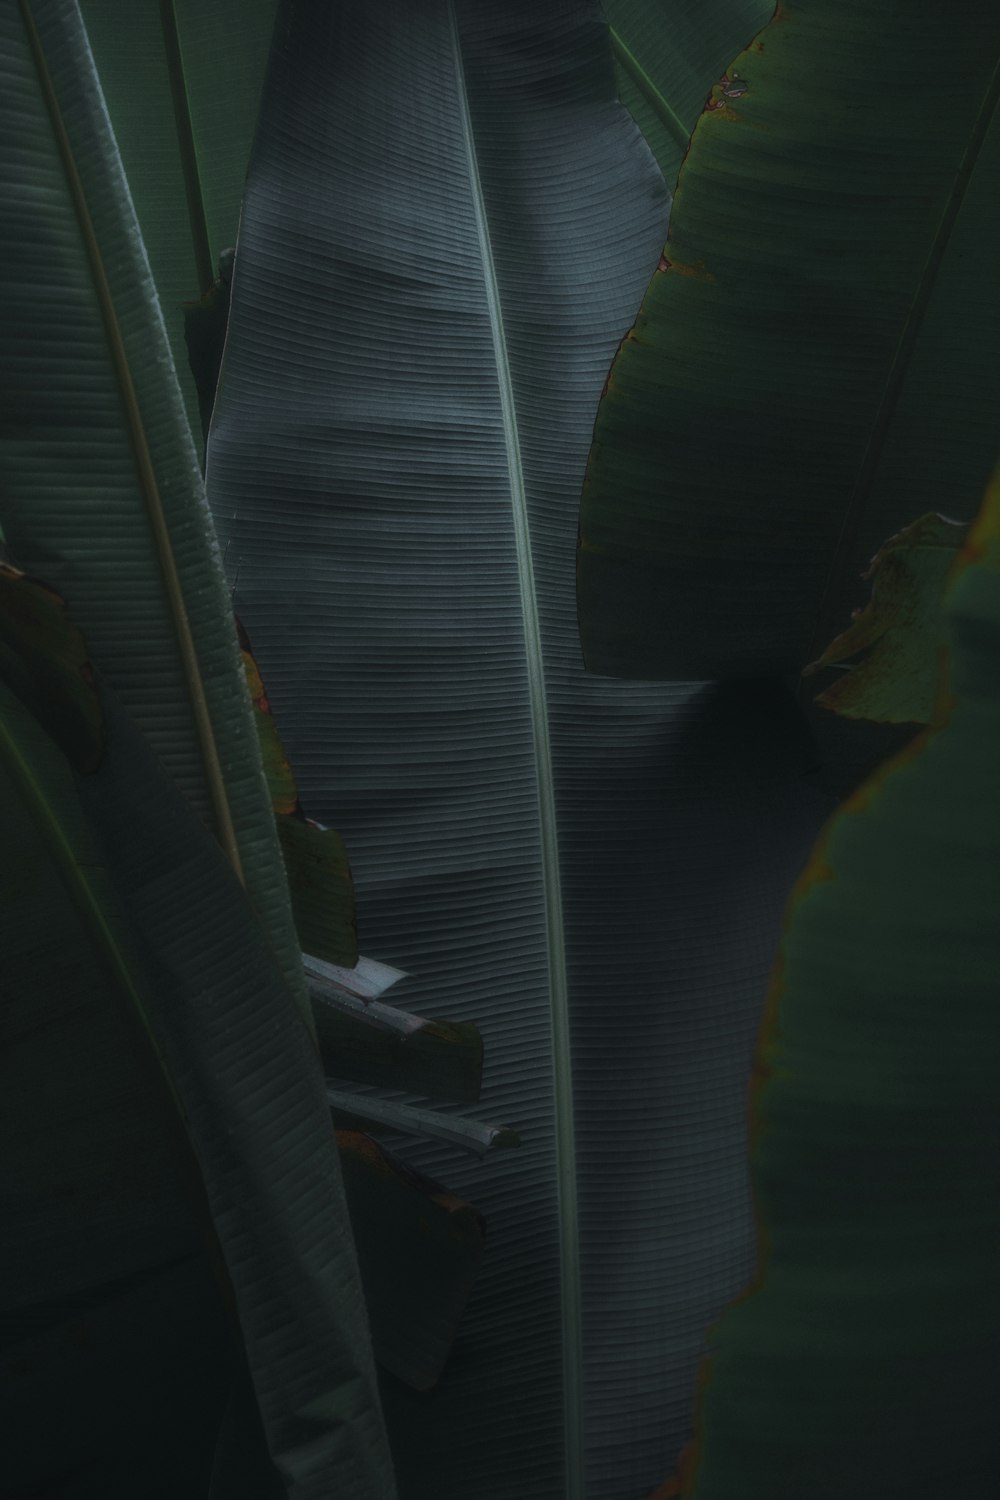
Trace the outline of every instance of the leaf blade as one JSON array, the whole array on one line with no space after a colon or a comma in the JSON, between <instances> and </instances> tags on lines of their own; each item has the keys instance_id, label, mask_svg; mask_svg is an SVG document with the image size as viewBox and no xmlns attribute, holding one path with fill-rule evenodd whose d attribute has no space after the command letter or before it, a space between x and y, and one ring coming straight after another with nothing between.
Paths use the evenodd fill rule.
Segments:
<instances>
[{"instance_id":1,"label":"leaf blade","mask_svg":"<svg viewBox=\"0 0 1000 1500\"><path fill-rule=\"evenodd\" d=\"M979 31L955 35L943 7L930 4L916 13L905 43L915 56L940 55L933 96L914 96L890 14L854 4L839 8L800 1L782 6L772 23L734 63L743 92L718 84L700 118L681 172L662 268L612 369L598 418L582 505L578 581L584 652L592 669L630 676L720 677L799 671L848 611L844 578L860 571L881 541L922 509L975 510L992 463L992 414L1000 393L993 348L998 333L988 253L998 208L990 186L1000 159L1000 133L995 129L1000 43L994 16L983 14ZM924 149L928 110L938 123L934 152Z\"/></svg>"},{"instance_id":2,"label":"leaf blade","mask_svg":"<svg viewBox=\"0 0 1000 1500\"><path fill-rule=\"evenodd\" d=\"M342 831L351 853L365 945L409 973L407 1009L478 1025L486 1047L482 1099L469 1116L517 1122L524 1145L485 1163L455 1161L447 1146L404 1144L400 1154L476 1203L490 1220L490 1244L456 1352L430 1404L384 1386L400 1484L419 1496L548 1499L565 1489L549 977L532 715L507 446L446 4L420 9L398 4L383 27L368 6L289 7L279 26L248 185L225 360L209 446L208 484L239 602L306 806ZM802 765L771 717L714 688L619 684L585 676L579 662L572 588L576 508L600 381L662 247L667 197L648 151L616 102L606 30L593 6L458 6L466 84L517 406L549 708L572 1015L581 1253L585 1260L585 1466L590 1487L650 1489L688 1435L688 1390L704 1324L743 1277L752 1234L743 1176L742 1083L771 940L794 866L821 811L796 783ZM637 1377L666 1420L656 1428L633 1400Z\"/></svg>"},{"instance_id":3,"label":"leaf blade","mask_svg":"<svg viewBox=\"0 0 1000 1500\"><path fill-rule=\"evenodd\" d=\"M989 1248L1000 1232L993 1169L998 1128L993 1068L996 1053L997 877L994 761L1000 733L996 662L1000 651L1000 474L997 470L969 542L951 572L946 606L952 631L950 670L940 687L934 723L866 782L824 830L789 904L786 930L772 979L751 1092L752 1160L762 1257L758 1278L719 1321L715 1351L702 1370L694 1470L683 1492L707 1500L741 1491L763 1474L775 1494L833 1496L848 1482L867 1495L936 1489L946 1470L974 1493L990 1470L993 1445L985 1418L1000 1312ZM935 1431L933 1452L911 1441L913 1432Z\"/></svg>"}]
</instances>

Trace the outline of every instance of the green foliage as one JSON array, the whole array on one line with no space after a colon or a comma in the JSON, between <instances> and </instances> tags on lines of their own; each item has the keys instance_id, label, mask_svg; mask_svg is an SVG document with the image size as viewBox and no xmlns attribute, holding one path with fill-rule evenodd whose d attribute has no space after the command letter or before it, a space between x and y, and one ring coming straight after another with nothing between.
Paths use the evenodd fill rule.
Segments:
<instances>
[{"instance_id":1,"label":"green foliage","mask_svg":"<svg viewBox=\"0 0 1000 1500\"><path fill-rule=\"evenodd\" d=\"M995 1416L1000 1325L997 1070L1000 1059L997 996L1000 977L1000 820L997 815L996 767L1000 743L1000 469L971 536L951 572L946 600L951 656L931 727L873 776L830 822L792 896L759 1044L751 1100L751 1164L763 1259L754 1286L721 1318L702 1377L694 1471L683 1492L694 1500L783 1497L933 1500L946 1487L977 1500L994 1493L998 1452Z\"/></svg>"},{"instance_id":2,"label":"green foliage","mask_svg":"<svg viewBox=\"0 0 1000 1500\"><path fill-rule=\"evenodd\" d=\"M708 93L736 56L769 21L775 9L773 0L655 0L602 0L602 9L609 22L618 94L638 125L655 156L668 187L673 190L689 140Z\"/></svg>"},{"instance_id":3,"label":"green foliage","mask_svg":"<svg viewBox=\"0 0 1000 1500\"><path fill-rule=\"evenodd\" d=\"M746 1279L753 1232L744 1169L743 1081L783 898L826 808L802 790L802 722L781 682L756 683L757 692L600 681L582 671L576 629L573 567L579 496L602 376L656 265L666 229L667 190L616 93L607 29L595 4L358 4L282 6L248 175L221 378L208 447L207 485L234 592L305 809L341 830L351 856L363 945L408 972L406 1008L478 1027L486 1049L481 1098L461 1115L518 1132L521 1148L458 1163L443 1139L399 1145L404 1160L473 1199L489 1221L487 1249L455 1351L430 1401L386 1378L382 1391L398 1480L407 1498L507 1500L647 1489L687 1433L702 1328Z\"/></svg>"},{"instance_id":4,"label":"green foliage","mask_svg":"<svg viewBox=\"0 0 1000 1500\"><path fill-rule=\"evenodd\" d=\"M800 672L847 616L855 579L883 539L924 511L941 508L961 519L973 515L993 461L1000 390L1000 299L996 298L994 245L1000 232L1000 132L992 128L999 86L1000 10L980 6L957 27L948 0L921 0L905 8L862 0L789 0L712 90L679 175L664 258L611 370L598 415L582 502L578 596L584 657L593 672L685 680Z\"/></svg>"},{"instance_id":5,"label":"green foliage","mask_svg":"<svg viewBox=\"0 0 1000 1500\"><path fill-rule=\"evenodd\" d=\"M0 566L0 918L7 994L4 1172L25 1237L1 1264L4 1403L17 1434L3 1476L21 1492L51 1481L88 1496L392 1500L395 1470L404 1500L591 1500L646 1493L687 1437L703 1331L753 1268L742 1097L779 911L830 800L909 723L932 723L828 824L792 900L753 1078L753 1172L762 1258L756 1282L724 1316L701 1385L697 1442L651 1500L922 1499L949 1485L984 1500L995 1484L995 1047L1000 490L993 491L940 604L957 526L929 508L970 515L996 447L998 305L994 289L999 19L986 9L956 27L943 1L786 0L674 0L567 0L201 4L199 0L22 0L2 13L4 438L4 561ZM824 693L825 798L803 783L817 749L787 684L846 615L858 566L891 531L869 569L873 597L813 666L857 663ZM191 433L212 424L206 479L233 593L254 637L238 639ZM415 976L398 1007L380 998L402 971L359 958L350 848L366 939ZM577 560L586 674L578 658L572 544L595 414ZM665 254L666 190L616 88L677 195ZM474 1192L490 1217L441 1187L427 1168ZM947 631L951 676L933 696Z\"/></svg>"}]
</instances>

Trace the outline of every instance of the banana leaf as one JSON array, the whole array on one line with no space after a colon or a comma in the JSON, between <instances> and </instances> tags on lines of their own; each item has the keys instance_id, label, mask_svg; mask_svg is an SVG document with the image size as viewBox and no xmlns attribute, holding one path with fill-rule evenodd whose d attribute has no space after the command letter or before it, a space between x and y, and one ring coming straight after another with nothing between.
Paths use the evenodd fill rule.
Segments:
<instances>
[{"instance_id":1,"label":"banana leaf","mask_svg":"<svg viewBox=\"0 0 1000 1500\"><path fill-rule=\"evenodd\" d=\"M183 1107L228 1267L272 1450L291 1495L326 1493L335 1479L373 1497L392 1493L359 1283L285 880L218 553L153 287L77 8L63 0L24 1L1 12L3 225L2 364L10 398L4 413L3 524L17 566L65 598L87 641L87 659L105 679L104 716L119 748L71 788L31 731L14 699L5 699L4 724L15 789L47 837L58 868L108 953L107 928L127 923L136 960L160 1006L167 1079ZM60 952L65 928L57 909L37 970L22 965L19 986L37 986L40 1026L55 1000L73 1009L75 967ZM29 1266L35 1302L50 1295L41 1264ZM61 1030L50 1041L54 1074L73 1033ZM70 836L84 806L88 846ZM127 1333L128 1318L114 1315L108 1338ZM102 1335L104 1366L115 1362ZM30 1009L30 987L15 996Z\"/></svg>"},{"instance_id":2,"label":"banana leaf","mask_svg":"<svg viewBox=\"0 0 1000 1500\"><path fill-rule=\"evenodd\" d=\"M274 23L275 0L210 0L127 0L80 0L80 9L156 287L191 429L196 434L203 414L195 380L190 369L185 337L186 322L204 336L204 319L185 319L184 306L209 293L223 252L236 243L241 200L263 76Z\"/></svg>"},{"instance_id":3,"label":"banana leaf","mask_svg":"<svg viewBox=\"0 0 1000 1500\"><path fill-rule=\"evenodd\" d=\"M753 1271L742 1093L783 901L829 804L802 785L808 747L782 684L754 684L756 690L624 683L585 675L576 638L573 567L578 498L601 381L662 249L668 195L648 149L616 98L607 27L591 4L288 4L280 12L243 207L222 376L208 445L207 485L230 576L304 806L341 830L350 851L364 946L409 973L407 1009L476 1024L486 1045L482 1097L461 1114L516 1125L522 1147L475 1162L434 1141L394 1146L404 1160L476 1202L490 1226L483 1263L450 1363L428 1398L385 1376L382 1391L401 1495L448 1500L643 1495L661 1478L690 1434L693 1383L704 1327Z\"/></svg>"},{"instance_id":4,"label":"banana leaf","mask_svg":"<svg viewBox=\"0 0 1000 1500\"><path fill-rule=\"evenodd\" d=\"M1000 1056L1000 813L995 785L1000 742L1000 467L978 520L952 571L946 598L951 653L931 726L863 786L826 827L794 892L772 979L751 1092L752 1169L762 1258L756 1283L720 1320L701 1379L698 1432L684 1494L696 1500L854 1496L864 1500L900 1495L926 1500L947 1491L982 1500L995 1492L1000 1443L995 1416L1000 1387L1000 1195L997 1190L1000 1120L996 1082Z\"/></svg>"},{"instance_id":5,"label":"banana leaf","mask_svg":"<svg viewBox=\"0 0 1000 1500\"><path fill-rule=\"evenodd\" d=\"M65 597L96 663L187 798L215 827L241 873L303 1012L309 1014L296 937L216 540L166 341L159 306L78 12L68 0L36 0L36 4L4 7L0 170L6 211L0 233L5 275L0 291L5 440L0 455L3 528L15 563Z\"/></svg>"},{"instance_id":6,"label":"banana leaf","mask_svg":"<svg viewBox=\"0 0 1000 1500\"><path fill-rule=\"evenodd\" d=\"M65 793L60 820L62 835L72 840L117 945L124 941L119 913L100 866L100 853L74 798L68 765L19 703L0 689L0 846L3 850L0 903L4 1006L0 1042L0 1087L5 1105L0 1160L4 1233L0 1238L0 1399L4 1412L3 1492L18 1495L75 1475L81 1495L124 1495L123 1470L151 1494L204 1493L223 1404L240 1360L239 1340L220 1284L201 1182L173 1098L137 1012L115 983L79 903L75 902L11 771L11 742L39 778Z\"/></svg>"},{"instance_id":7,"label":"banana leaf","mask_svg":"<svg viewBox=\"0 0 1000 1500\"><path fill-rule=\"evenodd\" d=\"M918 0L903 8L883 0L782 0L773 19L713 88L679 175L664 257L612 368L596 424L582 500L578 598L584 655L591 671L632 677L694 680L798 672L820 652L861 597L857 578L883 539L929 509L967 520L976 512L993 461L1000 390L1000 300L996 293L994 246L1000 233L1000 130L996 129L1000 9L979 5L956 26L948 0Z\"/></svg>"},{"instance_id":8,"label":"banana leaf","mask_svg":"<svg viewBox=\"0 0 1000 1500\"><path fill-rule=\"evenodd\" d=\"M632 115L655 156L668 187L673 188L693 130L712 84L718 81L731 61L772 18L775 0L620 0L602 0L602 9L609 23L619 96Z\"/></svg>"},{"instance_id":9,"label":"banana leaf","mask_svg":"<svg viewBox=\"0 0 1000 1500\"><path fill-rule=\"evenodd\" d=\"M361 1132L338 1128L337 1137L346 1195L354 1225L375 1353L380 1364L413 1389L426 1392L439 1381L482 1258L485 1227L478 1210L397 1159L393 1152Z\"/></svg>"},{"instance_id":10,"label":"banana leaf","mask_svg":"<svg viewBox=\"0 0 1000 1500\"><path fill-rule=\"evenodd\" d=\"M29 1130L27 1151L16 1137L11 1155L29 1200L7 1204L45 1232L42 1252L23 1258L11 1297L29 1300L26 1333L46 1331L45 1303L66 1298L65 1248L48 1246L54 1217L71 1227L71 1292L89 1310L115 1276L150 1278L149 1260L173 1262L205 1241L208 1226L197 1219L175 1249L183 1224L169 1222L170 1188L140 1191L128 1155L162 1135L160 1153L173 1142L153 1104L129 1123L146 1127L138 1140L113 1148L93 1190L94 1157L109 1127L98 1088L105 1077L122 1090L116 1008L134 1006L161 1060L169 1095L187 1126L202 1181L197 1197L209 1207L229 1274L274 1463L290 1496L320 1495L331 1482L349 1479L360 1496L391 1494L369 1339L335 1149L312 1044L224 855L166 776L109 691L100 693L109 746L98 770L74 778L59 756L7 702L0 725L4 756L12 782L4 806L26 810L33 840L57 867L56 893L79 913L75 945L72 921L61 922L63 941L39 950L37 927L61 916L58 902L42 903L40 886L3 907L5 950L25 953L11 993L31 1020L51 1009L45 1059L49 1069L72 1062L83 1130L97 1141L78 1174L99 1200L97 1244L86 1204L53 1200L52 1168ZM82 1006L78 974L95 947L105 969L99 1018L109 1032L110 1067L90 1068L92 1045L66 1055L80 1035L52 1023ZM46 1145L78 1160L81 1149L62 1110L55 1113L61 1140L36 1106L47 1128ZM124 1347L120 1352L149 1402L163 1374L155 1346L148 1351L153 1387ZM180 1342L180 1327L168 1341L174 1365L196 1358L196 1341ZM114 1360L115 1330L100 1326L103 1362ZM17 924L26 906L32 943L24 949ZM227 1382L237 1374L230 1332ZM167 1201L153 1220L146 1199ZM224 1282L221 1306L232 1299Z\"/></svg>"}]
</instances>

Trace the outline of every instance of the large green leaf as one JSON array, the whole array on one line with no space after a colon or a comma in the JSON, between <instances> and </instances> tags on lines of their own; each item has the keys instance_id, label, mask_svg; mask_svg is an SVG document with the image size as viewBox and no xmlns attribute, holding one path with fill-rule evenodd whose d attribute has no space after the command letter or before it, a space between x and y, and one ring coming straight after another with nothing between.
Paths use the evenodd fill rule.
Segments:
<instances>
[{"instance_id":1,"label":"large green leaf","mask_svg":"<svg viewBox=\"0 0 1000 1500\"><path fill-rule=\"evenodd\" d=\"M183 306L208 291L222 251L235 245L246 170L275 12L275 0L127 0L80 0L80 8L155 282L192 430L199 432L199 405L187 355Z\"/></svg>"},{"instance_id":2,"label":"large green leaf","mask_svg":"<svg viewBox=\"0 0 1000 1500\"><path fill-rule=\"evenodd\" d=\"M64 1005L80 1004L74 969L96 949L110 993L103 1010L132 1005L149 1032L189 1134L232 1288L273 1461L290 1497L323 1497L335 1484L374 1500L393 1493L368 1329L337 1155L313 1044L231 868L209 833L159 766L109 690L101 693L108 744L99 769L76 777L7 700L0 723L0 747L12 784L41 842L79 914L62 945L29 946L14 993L26 1011L37 988L42 1016L60 988ZM112 1204L138 1244L118 1235L114 1252L130 1275L149 1274L151 1227L133 1179L120 1180L122 1150L116 1149L108 1176L123 1204ZM37 1257L25 1263L20 1279L34 1295L27 1330L45 1329L36 1304L57 1300L64 1287ZM74 1281L89 1305L112 1276L91 1252L73 1261ZM37 882L28 916L59 921L60 910ZM4 902L5 945L25 950L16 930L18 903ZM84 1131L107 1130L100 1096L83 1116ZM70 1036L54 1027L48 1040L53 1062L61 1064ZM159 1260L176 1260L179 1228L169 1221ZM76 1061L93 1089L101 1087L102 1071L88 1068L89 1048ZM15 1142L14 1162L25 1174L40 1158L33 1143L27 1161ZM154 1101L139 1124L159 1123ZM195 1220L196 1246L206 1233ZM87 1245L87 1212L80 1227Z\"/></svg>"},{"instance_id":3,"label":"large green leaf","mask_svg":"<svg viewBox=\"0 0 1000 1500\"><path fill-rule=\"evenodd\" d=\"M0 517L14 561L64 596L97 664L188 798L214 824L235 857L289 981L308 1016L300 957L217 545L143 247L77 9L71 0L37 0L33 6L4 6L0 113L2 192L5 206L0 245L6 274L0 287L0 361L3 389Z\"/></svg>"},{"instance_id":4,"label":"large green leaf","mask_svg":"<svg viewBox=\"0 0 1000 1500\"><path fill-rule=\"evenodd\" d=\"M0 1143L3 1233L0 1237L0 1400L4 1411L3 1489L6 1494L34 1494L39 1486L82 1471L93 1487L72 1494L124 1496L123 1471L144 1492L162 1496L204 1493L223 1402L240 1356L237 1330L228 1315L208 1239L204 1193L177 1110L136 1008L115 978L114 953L121 952L127 936L94 838L78 806L67 762L16 701L0 689L0 943L3 955L3 1019L0 1031L0 1080L5 1118ZM34 782L48 785L48 812L61 803L54 831L72 842L80 860L78 886L66 883L16 774L30 765ZM99 908L106 941L87 913L88 891Z\"/></svg>"},{"instance_id":5,"label":"large green leaf","mask_svg":"<svg viewBox=\"0 0 1000 1500\"><path fill-rule=\"evenodd\" d=\"M1000 312L994 247L1000 232L1000 131L995 118L1000 85L1000 8L976 6L957 25L949 0L783 0L774 19L713 89L679 176L664 259L613 366L597 420L582 505L579 577L581 636L590 670L641 678L703 678L799 671L821 651L861 594L857 576L885 537L928 509L967 519L975 512L993 459L1000 392Z\"/></svg>"},{"instance_id":6,"label":"large green leaf","mask_svg":"<svg viewBox=\"0 0 1000 1500\"><path fill-rule=\"evenodd\" d=\"M65 0L2 10L3 231L2 362L6 387L3 523L17 563L61 594L86 635L88 659L108 681L104 714L118 744L74 790L86 813L87 848L66 831L79 814L48 740L20 742L15 700L6 698L4 721L14 782L107 953L107 924L125 923L158 1013L167 1072L185 1112L232 1281L271 1449L291 1495L325 1495L336 1482L360 1496L392 1494L358 1277L285 882L220 562L153 287L77 9ZM37 984L39 1024L44 1024L57 985L71 1007L73 964L61 978L59 908L36 974L22 964L19 985ZM106 1367L128 1318L114 1314L101 1352ZM63 1029L50 1037L54 1073L72 1036ZM34 1301L53 1295L39 1263Z\"/></svg>"},{"instance_id":7,"label":"large green leaf","mask_svg":"<svg viewBox=\"0 0 1000 1500\"><path fill-rule=\"evenodd\" d=\"M684 1492L698 1500L744 1500L748 1496L928 1500L947 1491L980 1500L995 1494L1000 1445L996 1420L1000 1342L1000 1233L998 1069L1000 1065L1000 819L996 770L1000 752L1000 468L979 519L952 573L947 602L952 656L932 726L867 782L830 822L794 892L772 982L752 1093L752 1167L762 1255L757 1283L721 1319L703 1376L694 1472Z\"/></svg>"},{"instance_id":8,"label":"large green leaf","mask_svg":"<svg viewBox=\"0 0 1000 1500\"><path fill-rule=\"evenodd\" d=\"M383 1395L401 1490L408 1497L548 1500L641 1494L661 1477L689 1432L692 1384L704 1326L751 1272L752 1227L745 1175L743 1086L782 902L825 808L803 792L800 729L779 684L741 690L602 682L583 673L576 636L573 569L578 496L602 376L660 254L668 197L650 154L616 98L607 29L591 4L366 3L283 9L248 179L222 379L208 450L207 482L236 594L305 807L341 830L351 853L364 946L409 973L407 1008L479 1026L487 1058L480 1101L460 1112L518 1130L521 1149L469 1162L443 1142L398 1146L405 1159L475 1202L489 1222L484 1262L450 1365L426 1399L385 1378Z\"/></svg>"},{"instance_id":9,"label":"large green leaf","mask_svg":"<svg viewBox=\"0 0 1000 1500\"><path fill-rule=\"evenodd\" d=\"M602 9L609 22L619 94L652 149L669 188L673 189L691 134L711 85L718 81L733 58L772 17L775 0L652 0L602 0Z\"/></svg>"}]
</instances>

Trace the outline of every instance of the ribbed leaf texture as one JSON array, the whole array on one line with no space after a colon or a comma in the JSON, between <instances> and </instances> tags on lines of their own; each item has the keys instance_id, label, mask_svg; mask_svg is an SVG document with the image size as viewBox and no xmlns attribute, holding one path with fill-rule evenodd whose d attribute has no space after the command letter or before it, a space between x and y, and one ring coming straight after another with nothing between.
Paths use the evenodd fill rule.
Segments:
<instances>
[{"instance_id":1,"label":"ribbed leaf texture","mask_svg":"<svg viewBox=\"0 0 1000 1500\"><path fill-rule=\"evenodd\" d=\"M966 519L975 514L994 459L1000 389L1000 311L993 246L1000 231L1000 8L976 5L958 26L949 0L782 0L773 18L712 87L679 174L664 258L610 372L598 415L581 508L579 587L581 638L591 670L647 679L724 678L799 671L819 654L864 591L856 579L884 539L929 509Z\"/></svg>"},{"instance_id":2,"label":"ribbed leaf texture","mask_svg":"<svg viewBox=\"0 0 1000 1500\"><path fill-rule=\"evenodd\" d=\"M432 1143L398 1148L407 1159L471 1200L488 1218L485 1260L451 1361L430 1398L383 1381L401 1495L439 1500L642 1496L669 1468L688 1433L702 1329L751 1274L752 1232L745 1171L744 1093L751 1048L783 900L826 808L798 787L805 747L780 682L749 691L608 681L583 674L576 632L574 566L578 498L601 383L663 246L668 196L651 155L616 97L607 29L592 5L364 2L282 10L247 187L223 375L208 452L207 484L232 583L306 807L342 832L353 864L363 947L409 972L395 1003L481 1027L487 1060L481 1101L460 1110L519 1130L522 1148L478 1163Z\"/></svg>"},{"instance_id":3,"label":"ribbed leaf texture","mask_svg":"<svg viewBox=\"0 0 1000 1500\"><path fill-rule=\"evenodd\" d=\"M42 1255L22 1264L13 1288L16 1329L19 1313L30 1373L31 1339L67 1317L65 1281L88 1314L97 1309L84 1338L99 1338L88 1381L103 1382L109 1398L116 1386L115 1353L131 1362L129 1338L116 1326L114 1272L141 1288L186 1252L221 1273L218 1300L237 1314L275 1467L291 1500L322 1500L334 1485L353 1500L393 1500L393 1484L374 1377L372 1351L343 1185L313 1043L223 853L171 783L108 689L102 696L109 745L99 769L75 778L42 731L0 695L0 753L39 849L27 870L35 878L34 902L28 905L28 922L44 897L64 941L33 952L16 932L6 932L17 906L5 901L0 929L15 953L13 997L24 1027L29 977L37 987L36 1013L46 1017L53 1078L64 1072L71 1037L51 992L61 987L64 1004L88 1005L105 1036L105 1055L84 1042L75 1061L84 1081L80 1132L74 1131L55 1097L68 1165L62 1175L29 1138L19 1143L16 1130L11 1176L26 1180L12 1206L26 1216L28 1245L43 1237ZM135 1031L136 1013L154 1042L168 1083L168 1119L163 1119L162 1090L153 1078L152 1101L122 1115L142 1140L153 1133L153 1163L173 1146L165 1175L188 1187L181 1168L191 1160L174 1144L177 1101L202 1180L173 1203L169 1190L156 1196L133 1179L128 1152L109 1142L107 1170L97 1172L89 1146L106 1122L93 1090L108 1082L128 1097L120 1056ZM149 1368L133 1374L149 1401L165 1386L177 1402L178 1364L198 1358L198 1340L182 1322L175 1343L153 1318ZM61 1223L45 1201L67 1181L77 1192L77 1236L82 1248L66 1276L65 1253L44 1238L38 1229ZM238 1367L236 1328L227 1331L207 1308L214 1360L231 1379ZM35 1388L50 1403L60 1390L59 1370L49 1366ZM35 1483L47 1459L29 1449L15 1454ZM102 1259L93 1219L111 1218L115 1233ZM96 1007L87 985L88 969L104 966L104 993ZM46 890L45 851L62 879ZM25 1192L33 1166L48 1192ZM206 1205L225 1261L223 1273L205 1213ZM150 1437L136 1462L154 1464ZM192 1433L177 1432L177 1449L192 1447ZM55 1145L46 1109L35 1106ZM14 1122L23 1133L28 1099ZM152 1259L158 1238L165 1268ZM110 1433L89 1436L114 1448Z\"/></svg>"},{"instance_id":4,"label":"ribbed leaf texture","mask_svg":"<svg viewBox=\"0 0 1000 1500\"><path fill-rule=\"evenodd\" d=\"M114 942L126 941L125 927L94 836L77 802L70 767L25 709L0 688L0 940L4 957L0 1081L4 1102L0 1171L4 1231L0 1238L0 1399L4 1414L3 1493L33 1495L62 1479L54 1494L127 1495L127 1476L153 1494L195 1493L206 1484L215 1439L240 1347L209 1249L204 1196L178 1112L137 1013L115 983L108 964L13 775L7 750L11 738L47 791L63 837L75 848ZM156 1481L149 1473L151 1452L158 1456Z\"/></svg>"},{"instance_id":5,"label":"ribbed leaf texture","mask_svg":"<svg viewBox=\"0 0 1000 1500\"><path fill-rule=\"evenodd\" d=\"M602 9L610 24L617 83L622 99L651 147L671 192L692 131L705 104L707 88L723 75L724 70L774 14L775 0L643 0L602 0Z\"/></svg>"},{"instance_id":6,"label":"ribbed leaf texture","mask_svg":"<svg viewBox=\"0 0 1000 1500\"><path fill-rule=\"evenodd\" d=\"M96 291L94 272L21 8L11 4L0 9L0 187L5 205L0 242L5 271L0 290L0 355L6 388L0 477L3 530L17 565L62 594L98 665L189 800L211 819L203 748L196 731L192 699L137 463L137 454ZM77 7L69 0L35 0L30 12L93 231L135 396L136 421L148 449L199 666L247 886L306 1015L300 957L215 535L175 375L156 291Z\"/></svg>"}]
</instances>

